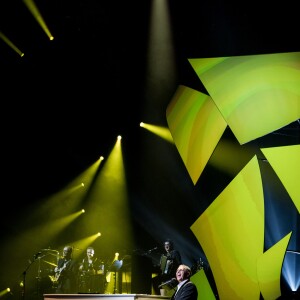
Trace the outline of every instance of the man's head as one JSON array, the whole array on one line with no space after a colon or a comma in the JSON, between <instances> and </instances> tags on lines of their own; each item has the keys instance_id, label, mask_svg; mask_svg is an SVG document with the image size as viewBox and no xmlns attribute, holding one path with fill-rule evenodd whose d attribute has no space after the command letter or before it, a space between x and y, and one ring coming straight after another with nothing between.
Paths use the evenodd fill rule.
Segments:
<instances>
[{"instance_id":1,"label":"man's head","mask_svg":"<svg viewBox=\"0 0 300 300\"><path fill-rule=\"evenodd\" d=\"M189 279L191 277L192 273L190 267L186 266L188 265L181 264L177 269L176 274L176 278L178 282L181 282L185 280L185 279Z\"/></svg>"},{"instance_id":2,"label":"man's head","mask_svg":"<svg viewBox=\"0 0 300 300\"><path fill-rule=\"evenodd\" d=\"M73 252L73 248L70 246L65 246L63 250L63 256L66 258L71 258L72 252Z\"/></svg>"},{"instance_id":3,"label":"man's head","mask_svg":"<svg viewBox=\"0 0 300 300\"><path fill-rule=\"evenodd\" d=\"M95 248L89 247L87 249L87 256L91 258L92 257L93 257L95 252L94 249Z\"/></svg>"},{"instance_id":4,"label":"man's head","mask_svg":"<svg viewBox=\"0 0 300 300\"><path fill-rule=\"evenodd\" d=\"M172 250L173 250L173 243L170 239L166 239L168 240L165 240L164 245L165 250L168 252Z\"/></svg>"}]
</instances>

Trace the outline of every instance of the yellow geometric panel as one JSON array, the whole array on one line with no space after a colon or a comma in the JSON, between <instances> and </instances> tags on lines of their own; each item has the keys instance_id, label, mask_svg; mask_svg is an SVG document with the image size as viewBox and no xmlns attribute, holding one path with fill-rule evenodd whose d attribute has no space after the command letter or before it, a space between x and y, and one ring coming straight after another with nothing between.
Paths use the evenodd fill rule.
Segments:
<instances>
[{"instance_id":1,"label":"yellow geometric panel","mask_svg":"<svg viewBox=\"0 0 300 300\"><path fill-rule=\"evenodd\" d=\"M196 285L198 292L198 300L215 300L216 298L212 290L208 280L205 273L203 269L202 269L190 277L192 278L189 279Z\"/></svg>"},{"instance_id":2,"label":"yellow geometric panel","mask_svg":"<svg viewBox=\"0 0 300 300\"><path fill-rule=\"evenodd\" d=\"M265 156L275 172L281 181L285 188L295 205L300 214L300 186L299 182L300 174L300 145L290 145L292 146L287 146L271 148L265 148L261 150Z\"/></svg>"},{"instance_id":3,"label":"yellow geometric panel","mask_svg":"<svg viewBox=\"0 0 300 300\"><path fill-rule=\"evenodd\" d=\"M218 108L240 144L243 144L263 136L283 127L300 118L300 52L294 52L290 53L268 54L257 55L215 58L209 58L189 59L190 63Z\"/></svg>"},{"instance_id":4,"label":"yellow geometric panel","mask_svg":"<svg viewBox=\"0 0 300 300\"><path fill-rule=\"evenodd\" d=\"M285 254L291 236L291 232L280 241L265 252L262 256L258 257L257 266L257 271L260 288L262 296L264 300L269 300L278 299L281 295L280 281L281 275L281 271Z\"/></svg>"},{"instance_id":5,"label":"yellow geometric panel","mask_svg":"<svg viewBox=\"0 0 300 300\"><path fill-rule=\"evenodd\" d=\"M262 184L258 162L255 156L213 202L191 227L191 229L202 247L210 264L218 291L220 299L245 299L246 295L248 300L259 300L260 290L257 278L257 259L263 254L264 244L264 201Z\"/></svg>"},{"instance_id":6,"label":"yellow geometric panel","mask_svg":"<svg viewBox=\"0 0 300 300\"><path fill-rule=\"evenodd\" d=\"M214 103L209 96L187 87L183 86L179 86L176 92L167 108L166 113L167 122L175 144L193 182L195 185L211 155L225 130L227 125Z\"/></svg>"}]
</instances>

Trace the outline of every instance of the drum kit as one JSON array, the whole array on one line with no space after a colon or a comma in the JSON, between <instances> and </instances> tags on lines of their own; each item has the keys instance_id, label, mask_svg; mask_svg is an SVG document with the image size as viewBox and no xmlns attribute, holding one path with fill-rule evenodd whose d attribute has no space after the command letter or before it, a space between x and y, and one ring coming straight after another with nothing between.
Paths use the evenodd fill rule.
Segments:
<instances>
[{"instance_id":1,"label":"drum kit","mask_svg":"<svg viewBox=\"0 0 300 300\"><path fill-rule=\"evenodd\" d=\"M81 271L79 272L78 285L78 289L80 293L103 293L105 292L106 282L105 269L105 264L101 261L96 267L95 269L85 270L87 271Z\"/></svg>"},{"instance_id":2,"label":"drum kit","mask_svg":"<svg viewBox=\"0 0 300 300\"><path fill-rule=\"evenodd\" d=\"M37 278L38 284L38 292L43 293L50 293L55 290L54 289L54 282L55 278L54 269L57 265L57 262L59 258L59 251L52 249L41 249L41 251L36 254L34 256L37 261L38 259L38 271L37 269L38 274L36 278Z\"/></svg>"}]
</instances>

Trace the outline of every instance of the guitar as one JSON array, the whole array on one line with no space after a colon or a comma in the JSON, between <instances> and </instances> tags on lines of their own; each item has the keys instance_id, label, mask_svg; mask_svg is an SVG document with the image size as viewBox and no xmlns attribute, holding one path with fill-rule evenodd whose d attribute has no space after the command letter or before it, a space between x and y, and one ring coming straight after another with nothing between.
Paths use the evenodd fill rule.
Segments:
<instances>
[{"instance_id":1,"label":"guitar","mask_svg":"<svg viewBox=\"0 0 300 300\"><path fill-rule=\"evenodd\" d=\"M57 270L53 279L53 282L58 282L62 273L66 268L70 261L69 259L67 262L65 262L63 266Z\"/></svg>"}]
</instances>

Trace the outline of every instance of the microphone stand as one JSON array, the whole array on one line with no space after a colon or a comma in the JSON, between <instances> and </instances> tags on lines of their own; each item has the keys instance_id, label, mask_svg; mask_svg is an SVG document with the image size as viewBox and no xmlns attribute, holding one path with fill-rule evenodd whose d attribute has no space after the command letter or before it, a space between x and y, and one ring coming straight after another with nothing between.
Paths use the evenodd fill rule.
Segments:
<instances>
[{"instance_id":1,"label":"microphone stand","mask_svg":"<svg viewBox=\"0 0 300 300\"><path fill-rule=\"evenodd\" d=\"M20 286L22 286L21 295L21 299L25 300L26 283L26 276L27 272L32 264L33 264L35 260L31 261L29 258L29 261L28 259L29 263L27 267L25 269L22 274L23 278L22 283L24 283Z\"/></svg>"},{"instance_id":2,"label":"microphone stand","mask_svg":"<svg viewBox=\"0 0 300 300\"><path fill-rule=\"evenodd\" d=\"M39 298L40 286L40 271L41 273L40 264L40 259L44 257L46 255L40 256L39 257L40 253L37 254L36 255L35 253L34 258L32 262L30 259L28 260L29 264L28 265L25 269L22 274L23 278L22 282L21 299L24 300L25 300L26 284L26 278L27 272L33 263L38 259L39 259L38 273L37 280L38 280L37 285L37 290L38 296Z\"/></svg>"},{"instance_id":3,"label":"microphone stand","mask_svg":"<svg viewBox=\"0 0 300 300\"><path fill-rule=\"evenodd\" d=\"M37 260L38 260L38 271L36 279L37 279L37 298L40 299L42 295L41 292L41 271L42 273L41 268L41 258L42 258L46 255L41 256L43 257L39 256L36 256L38 257L34 259Z\"/></svg>"}]
</instances>

